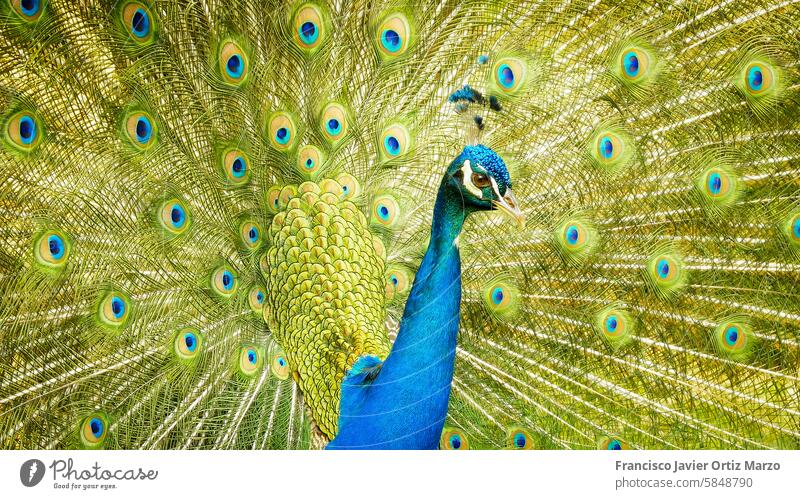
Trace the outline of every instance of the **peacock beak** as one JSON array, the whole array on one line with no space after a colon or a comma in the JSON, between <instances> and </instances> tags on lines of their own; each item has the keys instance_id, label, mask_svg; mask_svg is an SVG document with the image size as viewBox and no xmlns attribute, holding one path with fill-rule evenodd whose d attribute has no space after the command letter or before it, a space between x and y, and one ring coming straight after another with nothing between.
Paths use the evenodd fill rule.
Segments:
<instances>
[{"instance_id":1,"label":"peacock beak","mask_svg":"<svg viewBox=\"0 0 800 499\"><path fill-rule=\"evenodd\" d=\"M493 205L498 209L515 219L520 229L524 228L525 222L525 217L518 205L515 197L510 187L506 189L506 194L497 201L492 201Z\"/></svg>"}]
</instances>

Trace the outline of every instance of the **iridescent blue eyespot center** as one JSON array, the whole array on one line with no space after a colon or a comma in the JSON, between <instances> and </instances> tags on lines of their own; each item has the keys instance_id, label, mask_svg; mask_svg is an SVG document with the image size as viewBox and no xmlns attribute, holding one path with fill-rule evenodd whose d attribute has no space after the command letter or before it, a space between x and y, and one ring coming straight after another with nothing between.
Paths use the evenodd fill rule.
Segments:
<instances>
[{"instance_id":1,"label":"iridescent blue eyespot center","mask_svg":"<svg viewBox=\"0 0 800 499\"><path fill-rule=\"evenodd\" d=\"M232 164L232 171L234 177L239 178L243 176L246 172L246 168L244 160L240 157L237 157Z\"/></svg>"},{"instance_id":2,"label":"iridescent blue eyespot center","mask_svg":"<svg viewBox=\"0 0 800 499\"><path fill-rule=\"evenodd\" d=\"M754 66L749 69L747 77L748 85L751 90L758 91L762 89L763 85L763 72L759 66Z\"/></svg>"},{"instance_id":3,"label":"iridescent blue eyespot center","mask_svg":"<svg viewBox=\"0 0 800 499\"><path fill-rule=\"evenodd\" d=\"M623 61L624 69L627 75L631 77L637 76L639 72L639 60L635 52L632 51L625 54Z\"/></svg>"},{"instance_id":4,"label":"iridescent blue eyespot center","mask_svg":"<svg viewBox=\"0 0 800 499\"><path fill-rule=\"evenodd\" d=\"M603 137L599 143L599 151L603 158L607 159L611 159L614 152L613 143L611 139L607 137Z\"/></svg>"},{"instance_id":5,"label":"iridescent blue eyespot center","mask_svg":"<svg viewBox=\"0 0 800 499\"><path fill-rule=\"evenodd\" d=\"M234 278L233 280L233 276L231 272L227 270L223 272L222 279L222 283L225 290L229 290L232 289Z\"/></svg>"},{"instance_id":6,"label":"iridescent blue eyespot center","mask_svg":"<svg viewBox=\"0 0 800 499\"><path fill-rule=\"evenodd\" d=\"M243 72L244 66L242 59L239 55L235 54L228 58L226 65L226 71L230 77L235 78L240 78Z\"/></svg>"},{"instance_id":7,"label":"iridescent blue eyespot center","mask_svg":"<svg viewBox=\"0 0 800 499\"><path fill-rule=\"evenodd\" d=\"M382 204L380 204L377 211L379 216L382 220L388 220L390 212L389 208L386 206Z\"/></svg>"},{"instance_id":8,"label":"iridescent blue eyespot center","mask_svg":"<svg viewBox=\"0 0 800 499\"><path fill-rule=\"evenodd\" d=\"M578 242L579 236L579 232L576 226L572 225L574 226L569 226L566 232L566 238L569 245L574 245Z\"/></svg>"},{"instance_id":9,"label":"iridescent blue eyespot center","mask_svg":"<svg viewBox=\"0 0 800 499\"><path fill-rule=\"evenodd\" d=\"M731 346L735 345L739 337L739 329L735 326L731 326L726 330L725 335L725 340L727 344Z\"/></svg>"},{"instance_id":10,"label":"iridescent blue eyespot center","mask_svg":"<svg viewBox=\"0 0 800 499\"><path fill-rule=\"evenodd\" d=\"M50 235L48 238L48 245L51 257L57 260L62 258L64 255L64 244L62 238L57 235Z\"/></svg>"},{"instance_id":11,"label":"iridescent blue eyespot center","mask_svg":"<svg viewBox=\"0 0 800 499\"><path fill-rule=\"evenodd\" d=\"M492 292L491 296L492 300L495 305L499 305L503 301L504 297L504 292L502 287L495 287Z\"/></svg>"},{"instance_id":12,"label":"iridescent blue eyespot center","mask_svg":"<svg viewBox=\"0 0 800 499\"><path fill-rule=\"evenodd\" d=\"M309 169L313 168L314 164L314 163L313 159L309 158L308 158L305 163L307 169Z\"/></svg>"},{"instance_id":13,"label":"iridescent blue eyespot center","mask_svg":"<svg viewBox=\"0 0 800 499\"><path fill-rule=\"evenodd\" d=\"M285 127L280 127L276 132L276 140L279 144L284 145L289 141L290 137L290 133L289 129Z\"/></svg>"},{"instance_id":14,"label":"iridescent blue eyespot center","mask_svg":"<svg viewBox=\"0 0 800 499\"><path fill-rule=\"evenodd\" d=\"M514 437L514 445L518 448L524 448L527 442L526 436L522 433L517 433Z\"/></svg>"},{"instance_id":15,"label":"iridescent blue eyespot center","mask_svg":"<svg viewBox=\"0 0 800 499\"><path fill-rule=\"evenodd\" d=\"M329 134L334 135L338 135L341 131L341 125L338 119L332 118L326 122L326 128Z\"/></svg>"},{"instance_id":16,"label":"iridescent blue eyespot center","mask_svg":"<svg viewBox=\"0 0 800 499\"><path fill-rule=\"evenodd\" d=\"M248 236L251 242L255 242L257 240L258 236L258 232L256 228L252 227L251 227L248 232Z\"/></svg>"},{"instance_id":17,"label":"iridescent blue eyespot center","mask_svg":"<svg viewBox=\"0 0 800 499\"><path fill-rule=\"evenodd\" d=\"M186 347L189 352L195 352L197 345L197 341L196 336L192 333L186 333L184 336L184 342Z\"/></svg>"},{"instance_id":18,"label":"iridescent blue eyespot center","mask_svg":"<svg viewBox=\"0 0 800 499\"><path fill-rule=\"evenodd\" d=\"M265 298L263 293L260 291L259 291L256 296L257 302L260 303L258 304L263 303L264 299Z\"/></svg>"},{"instance_id":19,"label":"iridescent blue eyespot center","mask_svg":"<svg viewBox=\"0 0 800 499\"><path fill-rule=\"evenodd\" d=\"M708 187L710 192L715 195L719 194L721 190L722 184L722 179L719 173L716 172L709 175L708 182Z\"/></svg>"},{"instance_id":20,"label":"iridescent blue eyespot center","mask_svg":"<svg viewBox=\"0 0 800 499\"><path fill-rule=\"evenodd\" d=\"M460 448L462 444L460 436L456 435L452 435L449 440L450 446L454 449L460 449Z\"/></svg>"},{"instance_id":21,"label":"iridescent blue eyespot center","mask_svg":"<svg viewBox=\"0 0 800 499\"><path fill-rule=\"evenodd\" d=\"M342 190L345 195L349 193L349 187L347 185L343 185L345 186L342 186Z\"/></svg>"},{"instance_id":22,"label":"iridescent blue eyespot center","mask_svg":"<svg viewBox=\"0 0 800 499\"><path fill-rule=\"evenodd\" d=\"M286 363L285 359L283 357L279 357L277 361L280 367L285 367Z\"/></svg>"},{"instance_id":23,"label":"iridescent blue eyespot center","mask_svg":"<svg viewBox=\"0 0 800 499\"><path fill-rule=\"evenodd\" d=\"M101 419L97 418L92 418L89 423L90 429L94 437L98 438L102 436L104 428L104 425Z\"/></svg>"},{"instance_id":24,"label":"iridescent blue eyespot center","mask_svg":"<svg viewBox=\"0 0 800 499\"><path fill-rule=\"evenodd\" d=\"M660 278L665 279L669 276L670 272L670 263L665 259L660 259L657 263L657 273Z\"/></svg>"},{"instance_id":25,"label":"iridescent blue eyespot center","mask_svg":"<svg viewBox=\"0 0 800 499\"><path fill-rule=\"evenodd\" d=\"M23 0L19 3L23 14L30 17L35 15L38 13L40 4L39 0Z\"/></svg>"},{"instance_id":26,"label":"iridescent blue eyespot center","mask_svg":"<svg viewBox=\"0 0 800 499\"><path fill-rule=\"evenodd\" d=\"M300 26L298 31L300 36L304 43L308 44L312 44L318 39L319 33L314 22L306 21Z\"/></svg>"},{"instance_id":27,"label":"iridescent blue eyespot center","mask_svg":"<svg viewBox=\"0 0 800 499\"><path fill-rule=\"evenodd\" d=\"M400 144L397 138L393 136L387 136L384 141L385 148L388 153L393 156L399 154L400 150Z\"/></svg>"},{"instance_id":28,"label":"iridescent blue eyespot center","mask_svg":"<svg viewBox=\"0 0 800 499\"><path fill-rule=\"evenodd\" d=\"M150 22L148 14L143 9L139 8L134 13L131 19L131 33L138 38L142 38L148 35L150 31Z\"/></svg>"},{"instance_id":29,"label":"iridescent blue eyespot center","mask_svg":"<svg viewBox=\"0 0 800 499\"><path fill-rule=\"evenodd\" d=\"M497 74L497 80L503 87L508 88L512 88L514 84L515 78L513 71L508 64L502 64L498 67Z\"/></svg>"},{"instance_id":30,"label":"iridescent blue eyespot center","mask_svg":"<svg viewBox=\"0 0 800 499\"><path fill-rule=\"evenodd\" d=\"M799 217L794 220L792 227L794 237L800 239L800 217Z\"/></svg>"},{"instance_id":31,"label":"iridescent blue eyespot center","mask_svg":"<svg viewBox=\"0 0 800 499\"><path fill-rule=\"evenodd\" d=\"M152 127L149 120L142 116L137 119L136 128L136 138L140 143L145 144L150 140L152 133Z\"/></svg>"},{"instance_id":32,"label":"iridescent blue eyespot center","mask_svg":"<svg viewBox=\"0 0 800 499\"><path fill-rule=\"evenodd\" d=\"M390 278L390 280L394 286L397 286L399 281L398 280L396 276L397 275L391 275Z\"/></svg>"},{"instance_id":33,"label":"iridescent blue eyespot center","mask_svg":"<svg viewBox=\"0 0 800 499\"><path fill-rule=\"evenodd\" d=\"M19 133L20 139L24 145L29 145L34 141L36 137L36 123L31 117L26 115L20 118L19 123Z\"/></svg>"},{"instance_id":34,"label":"iridescent blue eyespot center","mask_svg":"<svg viewBox=\"0 0 800 499\"><path fill-rule=\"evenodd\" d=\"M185 213L182 207L176 204L172 206L170 213L170 218L174 227L179 228L184 225L185 219Z\"/></svg>"},{"instance_id":35,"label":"iridescent blue eyespot center","mask_svg":"<svg viewBox=\"0 0 800 499\"><path fill-rule=\"evenodd\" d=\"M247 352L248 363L255 365L257 361L257 355L255 351L256 350L250 349Z\"/></svg>"},{"instance_id":36,"label":"iridescent blue eyespot center","mask_svg":"<svg viewBox=\"0 0 800 499\"><path fill-rule=\"evenodd\" d=\"M125 302L121 298L117 297L113 297L111 303L111 310L115 318L120 319L124 315L125 311Z\"/></svg>"},{"instance_id":37,"label":"iridescent blue eyespot center","mask_svg":"<svg viewBox=\"0 0 800 499\"><path fill-rule=\"evenodd\" d=\"M382 34L381 41L384 48L391 52L396 52L401 49L402 41L400 35L394 30L390 29L385 29Z\"/></svg>"},{"instance_id":38,"label":"iridescent blue eyespot center","mask_svg":"<svg viewBox=\"0 0 800 499\"><path fill-rule=\"evenodd\" d=\"M608 443L608 450L620 450L622 449L622 445L620 441L615 439Z\"/></svg>"},{"instance_id":39,"label":"iridescent blue eyespot center","mask_svg":"<svg viewBox=\"0 0 800 499\"><path fill-rule=\"evenodd\" d=\"M616 315L612 315L608 316L605 323L607 331L611 332L612 333L616 331L618 326L618 320Z\"/></svg>"}]
</instances>

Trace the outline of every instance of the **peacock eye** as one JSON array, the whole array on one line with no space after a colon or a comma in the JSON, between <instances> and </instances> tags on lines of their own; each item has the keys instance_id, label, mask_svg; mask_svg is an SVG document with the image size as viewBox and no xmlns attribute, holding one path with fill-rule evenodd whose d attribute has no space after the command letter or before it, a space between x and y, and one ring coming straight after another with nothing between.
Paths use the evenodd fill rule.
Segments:
<instances>
[{"instance_id":1,"label":"peacock eye","mask_svg":"<svg viewBox=\"0 0 800 499\"><path fill-rule=\"evenodd\" d=\"M488 176L484 174L478 173L473 173L471 178L472 184L479 188L487 187L491 184Z\"/></svg>"}]
</instances>

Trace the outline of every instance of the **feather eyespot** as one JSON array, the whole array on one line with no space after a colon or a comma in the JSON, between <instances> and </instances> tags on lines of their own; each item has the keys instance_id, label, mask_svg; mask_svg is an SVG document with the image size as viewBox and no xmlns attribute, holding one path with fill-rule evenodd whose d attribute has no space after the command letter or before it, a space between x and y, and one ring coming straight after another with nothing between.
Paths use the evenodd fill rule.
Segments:
<instances>
[{"instance_id":1,"label":"feather eyespot","mask_svg":"<svg viewBox=\"0 0 800 499\"><path fill-rule=\"evenodd\" d=\"M174 339L173 350L176 356L185 360L189 360L197 357L202 350L203 342L203 337L197 329L191 328L183 328L178 331Z\"/></svg>"},{"instance_id":2,"label":"feather eyespot","mask_svg":"<svg viewBox=\"0 0 800 499\"><path fill-rule=\"evenodd\" d=\"M301 148L298 154L298 168L305 178L309 178L314 179L321 169L323 160L321 151L317 147L310 145L306 145Z\"/></svg>"},{"instance_id":3,"label":"feather eyespot","mask_svg":"<svg viewBox=\"0 0 800 499\"><path fill-rule=\"evenodd\" d=\"M623 76L630 81L635 82L640 80L647 76L650 64L650 57L647 52L635 47L631 47L621 52L620 61Z\"/></svg>"},{"instance_id":4,"label":"feather eyespot","mask_svg":"<svg viewBox=\"0 0 800 499\"><path fill-rule=\"evenodd\" d=\"M312 50L318 47L324 39L325 35L325 26L323 22L322 12L316 5L310 4L305 4L297 12L294 18L293 27L294 25L293 37L298 46L306 50Z\"/></svg>"},{"instance_id":5,"label":"feather eyespot","mask_svg":"<svg viewBox=\"0 0 800 499\"><path fill-rule=\"evenodd\" d=\"M510 277L501 275L489 280L483 287L482 292L482 297L484 305L489 312L494 316L498 318L507 318L516 314L519 310L520 296L519 290Z\"/></svg>"},{"instance_id":6,"label":"feather eyespot","mask_svg":"<svg viewBox=\"0 0 800 499\"><path fill-rule=\"evenodd\" d=\"M502 92L511 94L517 92L521 87L524 82L526 70L524 63L518 59L514 58L504 58L497 61L493 68L493 75L495 86Z\"/></svg>"},{"instance_id":7,"label":"feather eyespot","mask_svg":"<svg viewBox=\"0 0 800 499\"><path fill-rule=\"evenodd\" d=\"M290 150L294 144L294 140L295 130L294 121L288 113L280 112L273 115L270 119L268 128L270 140L275 148L279 150Z\"/></svg>"},{"instance_id":8,"label":"feather eyespot","mask_svg":"<svg viewBox=\"0 0 800 499\"><path fill-rule=\"evenodd\" d=\"M629 450L630 446L627 442L615 436L611 436L601 440L598 445L598 449L603 450Z\"/></svg>"},{"instance_id":9,"label":"feather eyespot","mask_svg":"<svg viewBox=\"0 0 800 499\"><path fill-rule=\"evenodd\" d=\"M148 7L139 2L129 2L122 7L122 22L131 39L137 43L141 44L145 44L153 40L155 28L152 15Z\"/></svg>"},{"instance_id":10,"label":"feather eyespot","mask_svg":"<svg viewBox=\"0 0 800 499\"><path fill-rule=\"evenodd\" d=\"M739 192L738 179L728 166L723 163L721 163L706 169L701 174L695 182L696 188L701 195L703 201L707 204L717 208L724 208L733 204L738 197Z\"/></svg>"},{"instance_id":11,"label":"feather eyespot","mask_svg":"<svg viewBox=\"0 0 800 499\"><path fill-rule=\"evenodd\" d=\"M259 286L254 286L248 294L248 303L250 307L253 312L258 313L262 312L266 296L265 292L263 288Z\"/></svg>"},{"instance_id":12,"label":"feather eyespot","mask_svg":"<svg viewBox=\"0 0 800 499\"><path fill-rule=\"evenodd\" d=\"M41 123L34 113L23 111L12 116L8 121L6 128L6 137L10 144L17 149L26 152L32 151L41 141L43 133Z\"/></svg>"},{"instance_id":13,"label":"feather eyespot","mask_svg":"<svg viewBox=\"0 0 800 499\"><path fill-rule=\"evenodd\" d=\"M408 291L410 279L409 274L405 269L392 264L385 273L386 285L386 294L387 300L391 300L406 293Z\"/></svg>"},{"instance_id":14,"label":"feather eyespot","mask_svg":"<svg viewBox=\"0 0 800 499\"><path fill-rule=\"evenodd\" d=\"M800 247L800 212L792 215L787 219L784 227L784 231L789 241L792 245L796 247Z\"/></svg>"},{"instance_id":15,"label":"feather eyespot","mask_svg":"<svg viewBox=\"0 0 800 499\"><path fill-rule=\"evenodd\" d=\"M758 62L753 62L746 67L745 72L745 84L747 91L754 95L758 95L767 92L773 87L774 77L772 70L768 65Z\"/></svg>"},{"instance_id":16,"label":"feather eyespot","mask_svg":"<svg viewBox=\"0 0 800 499\"><path fill-rule=\"evenodd\" d=\"M167 201L161 205L159 220L161 227L170 233L175 235L183 233L189 228L191 221L188 211L183 202L176 198Z\"/></svg>"},{"instance_id":17,"label":"feather eyespot","mask_svg":"<svg viewBox=\"0 0 800 499\"><path fill-rule=\"evenodd\" d=\"M124 326L130 317L131 307L129 298L120 292L108 292L101 301L98 308L98 316L101 323L109 327L118 328Z\"/></svg>"},{"instance_id":18,"label":"feather eyespot","mask_svg":"<svg viewBox=\"0 0 800 499\"><path fill-rule=\"evenodd\" d=\"M277 213L280 208L280 194L282 188L279 186L272 186L268 191L266 197L266 201L268 209L273 213Z\"/></svg>"},{"instance_id":19,"label":"feather eyespot","mask_svg":"<svg viewBox=\"0 0 800 499\"><path fill-rule=\"evenodd\" d=\"M352 199L360 195L360 185L353 175L345 174L341 174L336 177L337 184L341 185L342 190L341 195L341 199Z\"/></svg>"},{"instance_id":20,"label":"feather eyespot","mask_svg":"<svg viewBox=\"0 0 800 499\"><path fill-rule=\"evenodd\" d=\"M211 288L217 295L223 298L230 298L235 294L238 287L238 278L232 269L227 266L223 266L213 271L211 278Z\"/></svg>"},{"instance_id":21,"label":"feather eyespot","mask_svg":"<svg viewBox=\"0 0 800 499\"><path fill-rule=\"evenodd\" d=\"M336 103L331 103L326 106L322 114L321 121L321 127L323 132L330 142L334 142L342 139L346 135L348 123L347 122L347 116L344 108L340 105Z\"/></svg>"},{"instance_id":22,"label":"feather eyespot","mask_svg":"<svg viewBox=\"0 0 800 499\"><path fill-rule=\"evenodd\" d=\"M381 225L387 227L393 227L397 222L400 209L399 204L395 198L387 193L374 198L372 205L372 220Z\"/></svg>"},{"instance_id":23,"label":"feather eyespot","mask_svg":"<svg viewBox=\"0 0 800 499\"><path fill-rule=\"evenodd\" d=\"M396 57L406 52L411 40L411 30L408 20L403 14L397 13L389 16L381 23L377 31L377 45L381 54L386 57Z\"/></svg>"},{"instance_id":24,"label":"feather eyespot","mask_svg":"<svg viewBox=\"0 0 800 499\"><path fill-rule=\"evenodd\" d=\"M623 151L623 143L619 136L613 133L605 133L597 136L597 150L601 162L611 163L619 158Z\"/></svg>"},{"instance_id":25,"label":"feather eyespot","mask_svg":"<svg viewBox=\"0 0 800 499\"><path fill-rule=\"evenodd\" d=\"M440 440L440 449L445 450L465 450L469 449L469 444L467 434L460 430L455 428L445 428L442 433Z\"/></svg>"},{"instance_id":26,"label":"feather eyespot","mask_svg":"<svg viewBox=\"0 0 800 499\"><path fill-rule=\"evenodd\" d=\"M554 236L556 247L561 254L563 258L572 263L579 263L589 256L596 245L598 240L597 233L593 225L589 220L579 216L566 218L555 230Z\"/></svg>"},{"instance_id":27,"label":"feather eyespot","mask_svg":"<svg viewBox=\"0 0 800 499\"><path fill-rule=\"evenodd\" d=\"M157 128L151 116L147 113L139 110L128 115L125 120L125 127L126 135L133 146L140 150L146 150L156 142Z\"/></svg>"},{"instance_id":28,"label":"feather eyespot","mask_svg":"<svg viewBox=\"0 0 800 499\"><path fill-rule=\"evenodd\" d=\"M80 438L84 448L93 449L100 448L107 436L109 422L107 417L103 414L99 413L95 413L87 417L81 422L80 433Z\"/></svg>"},{"instance_id":29,"label":"feather eyespot","mask_svg":"<svg viewBox=\"0 0 800 499\"><path fill-rule=\"evenodd\" d=\"M233 86L238 86L245 82L248 76L249 68L249 57L238 43L232 40L227 40L221 44L218 54L219 67L219 71L223 81L227 84Z\"/></svg>"},{"instance_id":30,"label":"feather eyespot","mask_svg":"<svg viewBox=\"0 0 800 499\"><path fill-rule=\"evenodd\" d=\"M36 262L45 267L53 269L63 268L66 263L71 249L70 243L66 235L59 231L53 230L48 230L39 235L34 244L34 255Z\"/></svg>"},{"instance_id":31,"label":"feather eyespot","mask_svg":"<svg viewBox=\"0 0 800 499\"><path fill-rule=\"evenodd\" d=\"M251 221L247 221L240 226L240 233L241 239L245 247L249 250L255 250L260 246L262 241L261 236L261 227L255 222Z\"/></svg>"},{"instance_id":32,"label":"feather eyespot","mask_svg":"<svg viewBox=\"0 0 800 499\"><path fill-rule=\"evenodd\" d=\"M648 263L646 273L650 283L659 294L666 295L675 293L685 284L686 280L685 272L682 264L677 255L666 253L661 253L651 257Z\"/></svg>"},{"instance_id":33,"label":"feather eyespot","mask_svg":"<svg viewBox=\"0 0 800 499\"><path fill-rule=\"evenodd\" d=\"M32 22L38 20L43 13L45 0L11 0L11 7L22 19L28 22Z\"/></svg>"},{"instance_id":34,"label":"feather eyespot","mask_svg":"<svg viewBox=\"0 0 800 499\"><path fill-rule=\"evenodd\" d=\"M594 165L606 172L614 173L630 165L636 156L635 144L629 134L622 127L611 124L601 124L590 137L587 143L587 153Z\"/></svg>"},{"instance_id":35,"label":"feather eyespot","mask_svg":"<svg viewBox=\"0 0 800 499\"><path fill-rule=\"evenodd\" d=\"M239 149L231 149L225 151L222 156L222 166L226 181L231 184L238 186L247 183L250 177L250 160L248 155Z\"/></svg>"},{"instance_id":36,"label":"feather eyespot","mask_svg":"<svg viewBox=\"0 0 800 499\"><path fill-rule=\"evenodd\" d=\"M513 428L507 432L507 444L509 449L525 450L533 448L533 443L529 431L523 428Z\"/></svg>"},{"instance_id":37,"label":"feather eyespot","mask_svg":"<svg viewBox=\"0 0 800 499\"><path fill-rule=\"evenodd\" d=\"M252 344L245 344L240 348L239 363L239 369L242 374L248 377L252 377L263 367L264 361L262 349Z\"/></svg>"},{"instance_id":38,"label":"feather eyespot","mask_svg":"<svg viewBox=\"0 0 800 499\"><path fill-rule=\"evenodd\" d=\"M408 151L409 145L409 133L405 126L398 124L388 126L382 133L380 141L381 150L386 159L391 159L403 155Z\"/></svg>"},{"instance_id":39,"label":"feather eyespot","mask_svg":"<svg viewBox=\"0 0 800 499\"><path fill-rule=\"evenodd\" d=\"M285 354L281 352L274 354L270 365L273 373L278 379L284 380L288 379L290 373L290 369L288 361Z\"/></svg>"},{"instance_id":40,"label":"feather eyespot","mask_svg":"<svg viewBox=\"0 0 800 499\"><path fill-rule=\"evenodd\" d=\"M730 318L719 323L715 329L714 334L716 343L720 352L732 358L739 359L746 357L749 349L752 336L751 328L749 324L740 318Z\"/></svg>"},{"instance_id":41,"label":"feather eyespot","mask_svg":"<svg viewBox=\"0 0 800 499\"><path fill-rule=\"evenodd\" d=\"M634 327L634 321L627 311L618 304L612 304L599 312L595 317L594 323L594 327L602 336L607 341L615 348L622 347L631 340Z\"/></svg>"}]
</instances>

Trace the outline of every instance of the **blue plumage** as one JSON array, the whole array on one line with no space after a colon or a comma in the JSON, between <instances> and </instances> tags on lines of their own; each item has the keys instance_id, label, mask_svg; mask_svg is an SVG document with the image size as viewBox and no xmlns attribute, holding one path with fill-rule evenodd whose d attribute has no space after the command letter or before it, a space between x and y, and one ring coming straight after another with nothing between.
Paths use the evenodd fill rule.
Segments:
<instances>
[{"instance_id":1,"label":"blue plumage","mask_svg":"<svg viewBox=\"0 0 800 499\"><path fill-rule=\"evenodd\" d=\"M485 170L505 193L510 187L510 179L504 163L495 152L483 145L467 147L450 165L440 187L434 209L431 238L406 304L398 335L391 352L384 362L374 356L364 356L357 361L343 382L337 436L328 444L327 449L434 449L438 447L447 412L453 374L460 313L461 289L461 267L459 249L456 242L466 217L470 212L492 209L492 199L474 194L475 185L465 186L470 179L464 175L463 168L467 165L473 168L473 175Z\"/></svg>"}]
</instances>

